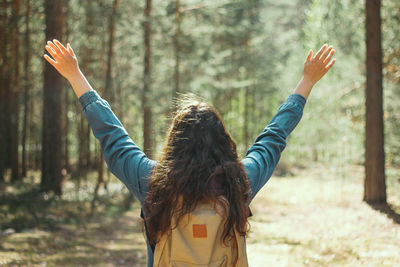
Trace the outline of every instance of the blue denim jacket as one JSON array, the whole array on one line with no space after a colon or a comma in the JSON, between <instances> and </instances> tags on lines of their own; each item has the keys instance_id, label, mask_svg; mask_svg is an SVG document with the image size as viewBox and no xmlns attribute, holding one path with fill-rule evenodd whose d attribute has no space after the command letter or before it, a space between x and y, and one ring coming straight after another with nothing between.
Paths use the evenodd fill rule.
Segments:
<instances>
[{"instance_id":1,"label":"blue denim jacket","mask_svg":"<svg viewBox=\"0 0 400 267\"><path fill-rule=\"evenodd\" d=\"M124 183L129 190L139 201L142 206L149 188L149 181L151 173L156 164L154 160L149 159L131 139L121 123L112 111L108 102L100 98L96 91L89 91L82 95L79 100L83 108L84 114L95 136L100 142L104 157L108 167L113 174ZM257 138L254 143L248 151L242 162L250 182L251 191L252 200L269 179L279 160L280 156L286 145L286 138L293 130L301 119L306 99L302 96L298 94L292 94L287 99L279 108L276 114ZM153 266L153 253L151 247L147 244L147 266Z\"/></svg>"}]
</instances>

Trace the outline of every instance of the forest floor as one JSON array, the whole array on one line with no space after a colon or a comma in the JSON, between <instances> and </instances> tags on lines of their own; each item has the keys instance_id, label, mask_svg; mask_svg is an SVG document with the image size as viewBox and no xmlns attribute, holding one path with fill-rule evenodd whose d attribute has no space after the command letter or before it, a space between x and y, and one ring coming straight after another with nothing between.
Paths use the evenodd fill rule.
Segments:
<instances>
[{"instance_id":1,"label":"forest floor","mask_svg":"<svg viewBox=\"0 0 400 267\"><path fill-rule=\"evenodd\" d=\"M251 205L253 216L250 222L251 228L247 241L247 249L250 266L400 266L400 180L388 180L388 201L391 205L391 216L362 202L363 182L363 168L358 166L352 166L345 170L346 176L323 166L313 168L293 170L294 175L289 177L273 177L258 195ZM146 256L145 246L140 219L138 203L134 203L130 209L107 208L89 217L87 210L90 203L83 201L73 204L67 201L56 201L57 205L48 207L44 216L55 226L43 228L43 224L25 229L6 229L0 224L3 230L0 236L0 266L145 266ZM400 177L400 172L393 176Z\"/></svg>"}]
</instances>

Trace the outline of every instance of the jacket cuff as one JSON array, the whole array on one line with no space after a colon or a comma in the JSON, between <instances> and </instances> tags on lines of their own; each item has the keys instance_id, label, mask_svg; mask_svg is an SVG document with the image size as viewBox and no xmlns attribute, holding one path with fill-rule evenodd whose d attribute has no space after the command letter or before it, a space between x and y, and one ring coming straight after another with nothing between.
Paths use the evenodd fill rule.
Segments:
<instances>
[{"instance_id":1,"label":"jacket cuff","mask_svg":"<svg viewBox=\"0 0 400 267\"><path fill-rule=\"evenodd\" d=\"M87 92L80 96L79 101L81 104L83 109L85 109L87 105L91 104L91 103L96 101L97 100L101 99L97 92L93 90L91 90Z\"/></svg>"},{"instance_id":2,"label":"jacket cuff","mask_svg":"<svg viewBox=\"0 0 400 267\"><path fill-rule=\"evenodd\" d=\"M306 100L302 95L298 94L292 94L287 98L287 102L293 102L297 104L303 108L304 108L305 104L306 104Z\"/></svg>"}]
</instances>

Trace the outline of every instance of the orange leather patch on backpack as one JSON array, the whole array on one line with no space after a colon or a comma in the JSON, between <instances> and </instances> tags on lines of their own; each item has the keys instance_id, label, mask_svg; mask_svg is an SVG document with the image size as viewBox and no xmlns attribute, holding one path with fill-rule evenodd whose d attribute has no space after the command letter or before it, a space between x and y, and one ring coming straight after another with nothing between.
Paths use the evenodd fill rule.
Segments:
<instances>
[{"instance_id":1,"label":"orange leather patch on backpack","mask_svg":"<svg viewBox=\"0 0 400 267\"><path fill-rule=\"evenodd\" d=\"M205 224L193 224L193 237L196 238L207 238L207 228Z\"/></svg>"}]
</instances>

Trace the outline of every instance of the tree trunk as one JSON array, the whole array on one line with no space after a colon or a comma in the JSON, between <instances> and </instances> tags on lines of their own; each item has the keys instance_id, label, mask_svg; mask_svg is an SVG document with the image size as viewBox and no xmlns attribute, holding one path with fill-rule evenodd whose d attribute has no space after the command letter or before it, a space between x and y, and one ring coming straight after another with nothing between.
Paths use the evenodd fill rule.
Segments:
<instances>
[{"instance_id":1,"label":"tree trunk","mask_svg":"<svg viewBox=\"0 0 400 267\"><path fill-rule=\"evenodd\" d=\"M109 37L109 41L107 53L107 60L105 80L105 92L107 97L110 97L110 92L112 85L112 65L113 49L114 45L115 25L115 18L119 1L118 0L114 0L113 2L112 13L110 17L109 26L109 31L108 33Z\"/></svg>"},{"instance_id":2,"label":"tree trunk","mask_svg":"<svg viewBox=\"0 0 400 267\"><path fill-rule=\"evenodd\" d=\"M26 156L27 134L27 125L29 94L29 89L31 84L30 69L30 53L31 49L30 38L30 27L29 23L30 21L31 9L30 0L26 0L26 6L25 25L26 29L25 36L25 45L24 43L25 48L24 71L25 76L24 95L24 109L23 120L22 143L22 176L26 178L27 168Z\"/></svg>"},{"instance_id":3,"label":"tree trunk","mask_svg":"<svg viewBox=\"0 0 400 267\"><path fill-rule=\"evenodd\" d=\"M68 134L70 130L70 124L68 115L70 104L71 106L70 95L70 88L64 88L65 92L64 99L65 97L64 106L64 115L63 113L64 119L64 133L65 133L63 145L63 155L64 161L63 166L68 174L71 170L69 151L69 141Z\"/></svg>"},{"instance_id":4,"label":"tree trunk","mask_svg":"<svg viewBox=\"0 0 400 267\"><path fill-rule=\"evenodd\" d=\"M243 126L243 133L242 140L246 152L249 147L250 128L250 122L253 120L252 111L254 111L254 106L252 110L250 103L251 98L254 94L255 90L254 85L244 87L245 92L244 99L244 103ZM255 26L258 21L258 1L248 0L247 3L247 11L249 23L250 27L244 41L245 47L245 52L247 56L246 60L250 61L254 58L253 53L251 46L251 40L253 36L252 30ZM251 75L251 71L247 70L245 75ZM250 78L247 76L243 78Z\"/></svg>"},{"instance_id":5,"label":"tree trunk","mask_svg":"<svg viewBox=\"0 0 400 267\"><path fill-rule=\"evenodd\" d=\"M366 76L366 116L365 163L364 201L371 203L386 203L386 193L384 159L383 110L382 99L382 60L381 37L381 23L380 14L381 0L367 0L366 3L366 68L367 71Z\"/></svg>"},{"instance_id":6,"label":"tree trunk","mask_svg":"<svg viewBox=\"0 0 400 267\"><path fill-rule=\"evenodd\" d=\"M44 191L53 191L58 195L62 195L62 176L61 171L62 161L61 157L62 153L62 118L61 105L62 97L63 79L51 65L46 62L44 69L44 91L42 140L42 172L41 189ZM51 40L55 39L62 40L62 36L64 23L63 4L63 0L45 0L45 19L46 25L45 36L46 40Z\"/></svg>"},{"instance_id":7,"label":"tree trunk","mask_svg":"<svg viewBox=\"0 0 400 267\"><path fill-rule=\"evenodd\" d=\"M110 96L110 91L112 87L112 63L113 53L115 30L115 19L117 11L119 0L113 0L112 13L110 17L109 26L109 31L108 33L109 37L109 41L107 51L107 59L105 79L105 96L108 97ZM98 195L98 191L103 183L104 185L104 159L102 151L100 149L100 155L98 163L98 178L94 193L92 204L92 212L93 212Z\"/></svg>"},{"instance_id":8,"label":"tree trunk","mask_svg":"<svg viewBox=\"0 0 400 267\"><path fill-rule=\"evenodd\" d=\"M85 177L89 169L91 164L90 141L91 134L90 133L90 128L85 117L81 111L79 103L77 109L79 110L80 118L80 122L78 128L79 145L78 149L79 149L78 175L78 179ZM86 17L86 21L85 34L88 41L84 43L84 51L82 58L82 63L81 65L82 69L86 70L88 76L91 76L92 74L90 67L93 57L93 51L91 41L94 34L94 16L93 9L92 5L93 1L86 1L85 12Z\"/></svg>"},{"instance_id":9,"label":"tree trunk","mask_svg":"<svg viewBox=\"0 0 400 267\"><path fill-rule=\"evenodd\" d=\"M151 121L152 118L150 104L148 101L148 95L150 94L151 78L151 44L150 46L151 38L151 14L152 0L146 0L145 16L145 20L143 24L144 34L144 43L145 47L144 60L144 81L142 97L143 117L143 124L144 146L144 151L149 158L152 154Z\"/></svg>"},{"instance_id":10,"label":"tree trunk","mask_svg":"<svg viewBox=\"0 0 400 267\"><path fill-rule=\"evenodd\" d=\"M177 95L180 91L180 54L181 50L180 43L182 15L180 0L176 0L175 3L175 11L176 15L175 26L176 30L174 38L174 46L175 58L174 77L174 97L177 97Z\"/></svg>"},{"instance_id":11,"label":"tree trunk","mask_svg":"<svg viewBox=\"0 0 400 267\"><path fill-rule=\"evenodd\" d=\"M0 128L0 181L4 181L4 173L7 166L8 144L7 146L9 124L8 115L8 99L9 87L8 76L9 66L7 56L7 51L8 29L7 25L8 21L7 16L7 0L0 1L0 36L4 37L0 39L0 51L1 55L0 62L0 125L3 125Z\"/></svg>"},{"instance_id":12,"label":"tree trunk","mask_svg":"<svg viewBox=\"0 0 400 267\"><path fill-rule=\"evenodd\" d=\"M247 151L249 143L249 129L248 124L250 120L249 119L249 96L250 98L249 90L250 90L248 86L246 86L244 90L245 90L244 101L244 105L243 124L243 134L242 139L245 149L245 151Z\"/></svg>"},{"instance_id":13,"label":"tree trunk","mask_svg":"<svg viewBox=\"0 0 400 267\"><path fill-rule=\"evenodd\" d=\"M16 181L20 178L19 167L19 152L18 154L19 136L18 126L19 118L19 88L20 84L19 79L20 79L19 60L19 28L20 14L21 0L14 0L12 5L13 9L13 14L12 37L12 56L13 68L12 83L11 81L12 88L9 95L10 119L10 146L11 174L11 178L12 182Z\"/></svg>"},{"instance_id":14,"label":"tree trunk","mask_svg":"<svg viewBox=\"0 0 400 267\"><path fill-rule=\"evenodd\" d=\"M64 121L63 119L64 134L65 132L63 143L63 162L62 166L65 170L65 174L70 173L71 171L69 148L70 143L68 134L70 130L70 124L68 115L71 103L71 91L69 87L70 86L66 84L66 81L64 81L64 98L63 113ZM67 19L65 22L65 42L69 42L70 33L71 33L70 29L71 27ZM65 18L69 18L69 10L71 10L67 7L64 14ZM65 4L67 6L69 5L69 1L66 1Z\"/></svg>"}]
</instances>

